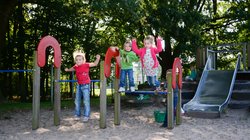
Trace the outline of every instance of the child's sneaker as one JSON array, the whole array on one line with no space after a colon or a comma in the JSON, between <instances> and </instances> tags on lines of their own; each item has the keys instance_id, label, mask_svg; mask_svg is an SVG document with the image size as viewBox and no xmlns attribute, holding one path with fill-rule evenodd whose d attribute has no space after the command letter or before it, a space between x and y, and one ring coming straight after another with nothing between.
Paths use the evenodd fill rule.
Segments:
<instances>
[{"instance_id":1,"label":"child's sneaker","mask_svg":"<svg viewBox=\"0 0 250 140\"><path fill-rule=\"evenodd\" d=\"M135 87L130 87L130 91L133 92L135 91Z\"/></svg>"},{"instance_id":2,"label":"child's sneaker","mask_svg":"<svg viewBox=\"0 0 250 140\"><path fill-rule=\"evenodd\" d=\"M120 87L118 91L120 92L124 92L125 90L125 88L124 87Z\"/></svg>"},{"instance_id":3,"label":"child's sneaker","mask_svg":"<svg viewBox=\"0 0 250 140\"><path fill-rule=\"evenodd\" d=\"M156 87L155 90L157 91L161 91L161 87Z\"/></svg>"},{"instance_id":4,"label":"child's sneaker","mask_svg":"<svg viewBox=\"0 0 250 140\"><path fill-rule=\"evenodd\" d=\"M83 122L88 122L89 118L90 117L83 117Z\"/></svg>"},{"instance_id":5,"label":"child's sneaker","mask_svg":"<svg viewBox=\"0 0 250 140\"><path fill-rule=\"evenodd\" d=\"M185 115L185 111L181 108L181 114L182 116Z\"/></svg>"},{"instance_id":6,"label":"child's sneaker","mask_svg":"<svg viewBox=\"0 0 250 140\"><path fill-rule=\"evenodd\" d=\"M80 116L74 115L74 120L80 120Z\"/></svg>"}]
</instances>

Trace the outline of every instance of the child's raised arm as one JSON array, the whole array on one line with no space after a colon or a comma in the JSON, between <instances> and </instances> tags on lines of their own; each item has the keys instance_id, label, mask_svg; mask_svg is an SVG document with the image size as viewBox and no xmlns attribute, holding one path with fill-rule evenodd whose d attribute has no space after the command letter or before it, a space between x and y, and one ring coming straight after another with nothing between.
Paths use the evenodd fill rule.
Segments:
<instances>
[{"instance_id":1,"label":"child's raised arm","mask_svg":"<svg viewBox=\"0 0 250 140\"><path fill-rule=\"evenodd\" d=\"M157 50L156 48L155 53L158 53L162 51L162 44L161 43L162 39L159 35L157 38Z\"/></svg>"},{"instance_id":2,"label":"child's raised arm","mask_svg":"<svg viewBox=\"0 0 250 140\"><path fill-rule=\"evenodd\" d=\"M140 49L139 50L137 46L136 39L134 37L132 40L132 50L138 55L140 55L141 52Z\"/></svg>"},{"instance_id":3,"label":"child's raised arm","mask_svg":"<svg viewBox=\"0 0 250 140\"><path fill-rule=\"evenodd\" d=\"M96 59L93 63L89 63L89 67L92 67L97 66L100 60L100 55L96 55Z\"/></svg>"},{"instance_id":4,"label":"child's raised arm","mask_svg":"<svg viewBox=\"0 0 250 140\"><path fill-rule=\"evenodd\" d=\"M70 68L65 68L65 71L68 72L74 71L76 70L72 67Z\"/></svg>"}]
</instances>

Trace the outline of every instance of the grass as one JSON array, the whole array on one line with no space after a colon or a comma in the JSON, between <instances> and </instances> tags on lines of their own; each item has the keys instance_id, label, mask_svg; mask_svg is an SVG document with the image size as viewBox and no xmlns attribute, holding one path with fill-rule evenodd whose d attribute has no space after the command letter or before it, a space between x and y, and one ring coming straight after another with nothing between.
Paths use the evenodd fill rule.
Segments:
<instances>
[{"instance_id":1,"label":"grass","mask_svg":"<svg viewBox=\"0 0 250 140\"><path fill-rule=\"evenodd\" d=\"M1 103L0 106L0 114L3 114L7 112L17 111L28 110L32 110L32 102L23 103L19 102L9 101L10 102ZM100 101L99 97L100 93L100 89L95 89L95 96L98 96L96 97L91 97L91 106L99 106ZM74 106L74 99L71 99L67 100L61 100L61 108L73 108ZM42 101L44 102L40 102L40 108L43 109L53 109L53 104L49 101ZM112 93L111 89L107 89L106 91L107 97L107 104L111 104L112 100L111 101Z\"/></svg>"},{"instance_id":2,"label":"grass","mask_svg":"<svg viewBox=\"0 0 250 140\"><path fill-rule=\"evenodd\" d=\"M14 112L21 111L32 110L32 103L28 102L30 103L13 102L7 102L5 103L1 103L0 106L0 116L6 114L8 112ZM70 100L61 100L61 108L74 108L74 100L72 99L68 99ZM43 109L53 109L53 104L49 101L42 101L44 102L40 102L40 108ZM91 106L94 107L98 107L100 102L100 98L98 97L92 97L91 100ZM111 104L112 102L111 96L107 96L107 104Z\"/></svg>"},{"instance_id":3,"label":"grass","mask_svg":"<svg viewBox=\"0 0 250 140\"><path fill-rule=\"evenodd\" d=\"M0 113L3 114L7 112L17 111L32 110L32 103L28 103L16 102L8 102L6 103L2 103L0 109ZM40 108L43 109L52 109L53 107L52 103L48 101L43 101L45 102L40 102ZM69 107L73 106L73 104L74 102L70 100L63 100L65 101L61 101L61 107Z\"/></svg>"}]
</instances>

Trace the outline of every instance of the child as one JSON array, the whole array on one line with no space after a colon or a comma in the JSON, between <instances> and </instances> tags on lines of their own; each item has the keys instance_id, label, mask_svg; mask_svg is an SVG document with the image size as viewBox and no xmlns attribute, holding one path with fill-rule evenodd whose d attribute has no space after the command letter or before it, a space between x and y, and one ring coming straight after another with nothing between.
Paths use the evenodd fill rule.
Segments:
<instances>
[{"instance_id":1,"label":"child","mask_svg":"<svg viewBox=\"0 0 250 140\"><path fill-rule=\"evenodd\" d=\"M120 61L121 69L120 78L120 82L119 87L120 87L118 91L120 92L124 92L125 90L125 84L127 76L128 76L129 82L130 91L133 92L135 91L135 87L133 73L133 66L132 62L138 61L139 59L133 51L131 51L131 42L132 41L128 40L124 43L123 48L123 50L120 50ZM114 48L117 50L119 50L119 48L117 47Z\"/></svg>"},{"instance_id":2,"label":"child","mask_svg":"<svg viewBox=\"0 0 250 140\"><path fill-rule=\"evenodd\" d=\"M156 78L157 76L159 63L157 59L156 54L157 54L162 51L162 46L161 44L162 38L160 37L157 38L157 44L155 48L155 45L154 38L151 34L144 39L144 47L139 49L138 48L136 43L136 39L133 39L132 42L132 50L138 55L139 55L142 65L144 71L146 75L148 84L156 90L158 85L157 86L157 82L158 82Z\"/></svg>"},{"instance_id":3,"label":"child","mask_svg":"<svg viewBox=\"0 0 250 140\"><path fill-rule=\"evenodd\" d=\"M95 62L91 63L88 63L86 62L85 53L84 53L80 51L75 51L73 54L74 59L76 64L72 67L68 69L69 68L65 68L66 73L67 72L72 71L76 71L76 76L78 85L77 86L75 101L75 116L78 120L80 118L81 114L81 99L83 96L84 104L84 114L83 121L86 122L89 120L90 114L90 85L89 68L92 67L97 66L99 62L100 58L100 55L96 55L96 59Z\"/></svg>"},{"instance_id":4,"label":"child","mask_svg":"<svg viewBox=\"0 0 250 140\"><path fill-rule=\"evenodd\" d=\"M195 81L196 79L197 73L194 65L191 65L190 68L191 72L190 75L186 76L185 79L187 81Z\"/></svg>"},{"instance_id":5,"label":"child","mask_svg":"<svg viewBox=\"0 0 250 140\"><path fill-rule=\"evenodd\" d=\"M160 37L157 38L157 46L155 46L155 43L154 38L152 35L148 35L144 40L144 47L139 49L138 48L136 43L136 39L133 39L132 42L132 50L138 55L139 55L143 69L146 75L149 86L156 90L159 85L159 83L156 78L157 78L158 69L159 63L157 59L156 54L157 54L162 51L162 46L161 44L162 38ZM144 98L143 94L140 94L138 98L136 99L140 100L143 100Z\"/></svg>"}]
</instances>

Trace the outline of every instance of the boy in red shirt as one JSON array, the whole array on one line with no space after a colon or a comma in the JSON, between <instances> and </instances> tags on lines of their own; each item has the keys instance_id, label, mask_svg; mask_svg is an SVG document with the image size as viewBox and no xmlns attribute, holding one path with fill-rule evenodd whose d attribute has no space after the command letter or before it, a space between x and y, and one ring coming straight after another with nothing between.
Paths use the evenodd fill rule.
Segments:
<instances>
[{"instance_id":1,"label":"boy in red shirt","mask_svg":"<svg viewBox=\"0 0 250 140\"><path fill-rule=\"evenodd\" d=\"M92 67L97 66L99 62L100 58L100 55L96 55L96 59L93 63L91 62L86 62L85 53L84 53L80 51L75 51L73 54L74 59L76 64L72 67L68 69L69 68L65 68L66 73L67 72L72 71L76 71L76 76L78 85L77 86L75 101L75 117L80 118L81 114L81 98L83 97L84 106L83 121L86 122L89 120L90 114L90 85L89 68Z\"/></svg>"}]
</instances>

